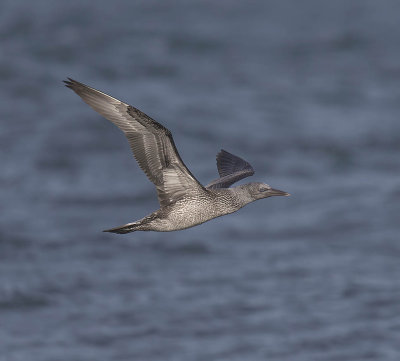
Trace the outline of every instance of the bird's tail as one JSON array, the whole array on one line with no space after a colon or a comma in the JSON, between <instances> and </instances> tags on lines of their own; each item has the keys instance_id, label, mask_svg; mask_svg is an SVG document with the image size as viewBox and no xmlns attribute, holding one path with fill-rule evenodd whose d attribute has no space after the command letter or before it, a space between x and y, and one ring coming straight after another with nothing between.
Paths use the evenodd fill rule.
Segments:
<instances>
[{"instance_id":1,"label":"bird's tail","mask_svg":"<svg viewBox=\"0 0 400 361\"><path fill-rule=\"evenodd\" d=\"M137 230L139 230L140 224L139 222L133 222L135 223L131 223L121 226L105 230L102 231L104 232L108 232L120 234L124 234L136 231Z\"/></svg>"},{"instance_id":2,"label":"bird's tail","mask_svg":"<svg viewBox=\"0 0 400 361\"><path fill-rule=\"evenodd\" d=\"M136 231L142 231L155 230L152 226L151 228L152 223L157 217L158 211L157 211L141 219L131 223L126 224L122 226L117 227L105 230L102 232L109 232L121 234L124 234Z\"/></svg>"}]
</instances>

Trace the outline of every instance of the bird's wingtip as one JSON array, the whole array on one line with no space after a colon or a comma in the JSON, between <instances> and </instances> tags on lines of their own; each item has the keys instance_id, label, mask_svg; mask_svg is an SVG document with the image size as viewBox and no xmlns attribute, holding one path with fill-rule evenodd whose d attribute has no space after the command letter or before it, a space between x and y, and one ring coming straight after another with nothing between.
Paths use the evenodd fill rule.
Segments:
<instances>
[{"instance_id":1,"label":"bird's wingtip","mask_svg":"<svg viewBox=\"0 0 400 361\"><path fill-rule=\"evenodd\" d=\"M73 80L71 78L67 77L68 80L63 80L64 85L69 88L71 88L73 84Z\"/></svg>"},{"instance_id":2,"label":"bird's wingtip","mask_svg":"<svg viewBox=\"0 0 400 361\"><path fill-rule=\"evenodd\" d=\"M78 84L78 82L73 79L69 77L67 77L67 80L63 80L64 85L67 87L72 89L73 87L73 86Z\"/></svg>"}]
</instances>

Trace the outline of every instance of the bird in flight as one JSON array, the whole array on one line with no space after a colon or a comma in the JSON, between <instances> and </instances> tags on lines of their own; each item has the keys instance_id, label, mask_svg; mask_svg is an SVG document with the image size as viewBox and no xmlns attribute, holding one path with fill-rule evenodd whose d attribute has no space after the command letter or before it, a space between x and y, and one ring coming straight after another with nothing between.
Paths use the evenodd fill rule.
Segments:
<instances>
[{"instance_id":1,"label":"bird in flight","mask_svg":"<svg viewBox=\"0 0 400 361\"><path fill-rule=\"evenodd\" d=\"M97 112L109 120L122 130L127 138L134 156L140 167L156 188L160 205L160 209L137 221L103 231L121 234L137 231L171 231L180 230L192 227L221 216L235 212L244 206L256 200L273 196L289 196L289 193L272 188L267 184L256 182L243 184L230 188L232 184L255 173L250 163L222 149L216 156L219 178L203 187L183 162L177 150L171 133L168 129L139 110L104 93L72 79L63 82Z\"/></svg>"}]
</instances>

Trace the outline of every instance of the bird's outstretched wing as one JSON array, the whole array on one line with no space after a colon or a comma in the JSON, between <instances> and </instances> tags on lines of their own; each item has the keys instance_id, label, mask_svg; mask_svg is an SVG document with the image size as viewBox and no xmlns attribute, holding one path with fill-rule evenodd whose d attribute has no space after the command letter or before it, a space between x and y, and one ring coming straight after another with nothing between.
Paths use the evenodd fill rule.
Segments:
<instances>
[{"instance_id":1,"label":"bird's outstretched wing","mask_svg":"<svg viewBox=\"0 0 400 361\"><path fill-rule=\"evenodd\" d=\"M128 140L134 156L141 168L150 180L156 187L158 193L158 197L161 207L166 206L176 201L189 192L195 189L204 189L184 164L175 146L171 132L166 128L139 110L108 95L75 80L68 78L68 81L64 81L67 87L71 89L76 93L90 106L97 112L112 122L124 132Z\"/></svg>"},{"instance_id":2,"label":"bird's outstretched wing","mask_svg":"<svg viewBox=\"0 0 400 361\"><path fill-rule=\"evenodd\" d=\"M255 173L251 165L247 162L239 157L232 154L222 149L217 155L216 159L217 161L217 166L220 178L213 181L206 186L206 189L228 188L234 183L246 177L251 176Z\"/></svg>"}]
</instances>

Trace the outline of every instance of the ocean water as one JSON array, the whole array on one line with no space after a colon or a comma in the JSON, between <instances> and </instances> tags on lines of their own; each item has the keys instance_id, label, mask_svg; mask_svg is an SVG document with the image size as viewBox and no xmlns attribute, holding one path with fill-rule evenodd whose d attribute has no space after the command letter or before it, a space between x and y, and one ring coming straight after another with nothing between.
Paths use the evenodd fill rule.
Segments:
<instances>
[{"instance_id":1,"label":"ocean water","mask_svg":"<svg viewBox=\"0 0 400 361\"><path fill-rule=\"evenodd\" d=\"M267 360L271 361L400 360L400 91L399 2L363 0L313 1L107 1L5 1L0 4L0 211L0 361L104 361L108 360L185 361ZM138 219L159 207L154 188L139 169L120 130L94 112L60 82L68 76L88 84L137 107L170 129L184 162L204 185L216 177L215 156L221 147L248 160L257 171L253 179L292 193L291 197L276 197L253 203L238 212L185 231L169 233L104 234L100 231Z\"/></svg>"}]
</instances>

